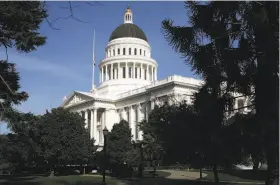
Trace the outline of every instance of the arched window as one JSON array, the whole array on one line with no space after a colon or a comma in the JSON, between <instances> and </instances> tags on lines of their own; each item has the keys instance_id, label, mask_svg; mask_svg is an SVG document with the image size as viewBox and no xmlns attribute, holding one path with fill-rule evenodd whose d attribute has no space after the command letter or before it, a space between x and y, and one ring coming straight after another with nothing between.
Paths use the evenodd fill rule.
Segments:
<instances>
[{"instance_id":1,"label":"arched window","mask_svg":"<svg viewBox=\"0 0 280 185\"><path fill-rule=\"evenodd\" d=\"M123 48L123 55L125 55L125 48Z\"/></svg>"},{"instance_id":2,"label":"arched window","mask_svg":"<svg viewBox=\"0 0 280 185\"><path fill-rule=\"evenodd\" d=\"M134 55L137 55L137 49L135 47L134 51Z\"/></svg>"},{"instance_id":3,"label":"arched window","mask_svg":"<svg viewBox=\"0 0 280 185\"><path fill-rule=\"evenodd\" d=\"M120 55L120 49L118 47L118 55Z\"/></svg>"},{"instance_id":4,"label":"arched window","mask_svg":"<svg viewBox=\"0 0 280 185\"><path fill-rule=\"evenodd\" d=\"M129 55L131 55L131 48L129 48Z\"/></svg>"}]
</instances>

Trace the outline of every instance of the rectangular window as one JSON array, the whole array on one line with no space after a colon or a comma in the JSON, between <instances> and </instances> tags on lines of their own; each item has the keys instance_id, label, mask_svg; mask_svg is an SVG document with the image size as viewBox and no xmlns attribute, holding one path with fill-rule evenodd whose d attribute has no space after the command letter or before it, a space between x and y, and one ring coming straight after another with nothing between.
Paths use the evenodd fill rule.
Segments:
<instances>
[{"instance_id":1,"label":"rectangular window","mask_svg":"<svg viewBox=\"0 0 280 185\"><path fill-rule=\"evenodd\" d=\"M123 78L126 78L126 73L125 72L126 68L124 66L123 69Z\"/></svg>"},{"instance_id":2,"label":"rectangular window","mask_svg":"<svg viewBox=\"0 0 280 185\"><path fill-rule=\"evenodd\" d=\"M129 67L129 78L132 78L132 69L133 68Z\"/></svg>"},{"instance_id":3,"label":"rectangular window","mask_svg":"<svg viewBox=\"0 0 280 185\"><path fill-rule=\"evenodd\" d=\"M140 49L140 55L142 55L142 49Z\"/></svg>"},{"instance_id":4,"label":"rectangular window","mask_svg":"<svg viewBox=\"0 0 280 185\"><path fill-rule=\"evenodd\" d=\"M125 48L123 48L123 55L127 54L125 52Z\"/></svg>"},{"instance_id":5,"label":"rectangular window","mask_svg":"<svg viewBox=\"0 0 280 185\"><path fill-rule=\"evenodd\" d=\"M131 55L131 48L129 48L129 55Z\"/></svg>"},{"instance_id":6,"label":"rectangular window","mask_svg":"<svg viewBox=\"0 0 280 185\"><path fill-rule=\"evenodd\" d=\"M137 55L137 49L135 47L134 51L134 55Z\"/></svg>"},{"instance_id":7,"label":"rectangular window","mask_svg":"<svg viewBox=\"0 0 280 185\"><path fill-rule=\"evenodd\" d=\"M120 55L120 49L118 47L118 55Z\"/></svg>"},{"instance_id":8,"label":"rectangular window","mask_svg":"<svg viewBox=\"0 0 280 185\"><path fill-rule=\"evenodd\" d=\"M146 54L145 49L144 51L144 57Z\"/></svg>"},{"instance_id":9,"label":"rectangular window","mask_svg":"<svg viewBox=\"0 0 280 185\"><path fill-rule=\"evenodd\" d=\"M137 68L135 68L135 76L133 77L137 78Z\"/></svg>"},{"instance_id":10,"label":"rectangular window","mask_svg":"<svg viewBox=\"0 0 280 185\"><path fill-rule=\"evenodd\" d=\"M113 49L113 56L115 56L115 49Z\"/></svg>"}]
</instances>

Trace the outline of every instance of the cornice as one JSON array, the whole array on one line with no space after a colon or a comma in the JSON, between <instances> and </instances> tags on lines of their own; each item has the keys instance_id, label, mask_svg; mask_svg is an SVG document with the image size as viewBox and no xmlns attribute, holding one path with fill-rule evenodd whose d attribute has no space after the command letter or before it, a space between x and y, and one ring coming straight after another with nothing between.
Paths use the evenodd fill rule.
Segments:
<instances>
[{"instance_id":1,"label":"cornice","mask_svg":"<svg viewBox=\"0 0 280 185\"><path fill-rule=\"evenodd\" d=\"M127 55L118 55L120 56L115 56L106 58L100 61L99 65L97 66L100 68L106 64L117 64L121 62L123 63L127 62L131 62L131 63L135 62L135 63L152 64L156 66L154 67L158 67L157 61L153 59L153 58L141 56Z\"/></svg>"},{"instance_id":2,"label":"cornice","mask_svg":"<svg viewBox=\"0 0 280 185\"><path fill-rule=\"evenodd\" d=\"M106 49L109 47L116 46L114 45L128 44L132 44L141 45L145 47L148 47L150 50L151 48L148 42L145 41L141 39L135 38L131 38L127 37L129 38L123 38L115 39L111 41L107 44Z\"/></svg>"}]
</instances>

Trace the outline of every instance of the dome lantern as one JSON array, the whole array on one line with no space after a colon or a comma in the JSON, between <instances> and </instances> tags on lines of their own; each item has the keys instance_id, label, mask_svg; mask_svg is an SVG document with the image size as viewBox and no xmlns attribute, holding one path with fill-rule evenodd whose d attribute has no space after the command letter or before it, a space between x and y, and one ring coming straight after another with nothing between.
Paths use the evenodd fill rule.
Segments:
<instances>
[{"instance_id":1,"label":"dome lantern","mask_svg":"<svg viewBox=\"0 0 280 185\"><path fill-rule=\"evenodd\" d=\"M125 25L127 23L133 23L132 15L133 17L132 12L129 6L128 6L125 12L124 17L124 21Z\"/></svg>"}]
</instances>

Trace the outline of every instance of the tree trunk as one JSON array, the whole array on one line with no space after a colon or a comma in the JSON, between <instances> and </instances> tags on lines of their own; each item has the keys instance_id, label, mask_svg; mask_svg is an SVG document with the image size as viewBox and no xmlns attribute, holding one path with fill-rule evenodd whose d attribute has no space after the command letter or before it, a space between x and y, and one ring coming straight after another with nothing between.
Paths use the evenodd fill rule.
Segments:
<instances>
[{"instance_id":1,"label":"tree trunk","mask_svg":"<svg viewBox=\"0 0 280 185\"><path fill-rule=\"evenodd\" d=\"M156 174L156 160L154 160L153 171L153 178L155 178Z\"/></svg>"},{"instance_id":2,"label":"tree trunk","mask_svg":"<svg viewBox=\"0 0 280 185\"><path fill-rule=\"evenodd\" d=\"M202 167L200 167L199 171L200 169L200 179L204 178L202 176Z\"/></svg>"},{"instance_id":3,"label":"tree trunk","mask_svg":"<svg viewBox=\"0 0 280 185\"><path fill-rule=\"evenodd\" d=\"M253 171L256 172L259 170L259 161L254 161L253 164Z\"/></svg>"},{"instance_id":4,"label":"tree trunk","mask_svg":"<svg viewBox=\"0 0 280 185\"><path fill-rule=\"evenodd\" d=\"M278 149L274 147L272 142L271 144L267 143L266 149L267 159L267 178L265 184L266 185L279 185L279 172L278 153L277 151Z\"/></svg>"},{"instance_id":5,"label":"tree trunk","mask_svg":"<svg viewBox=\"0 0 280 185\"><path fill-rule=\"evenodd\" d=\"M219 180L217 167L216 163L213 167L214 178L216 183L219 183Z\"/></svg>"}]
</instances>

